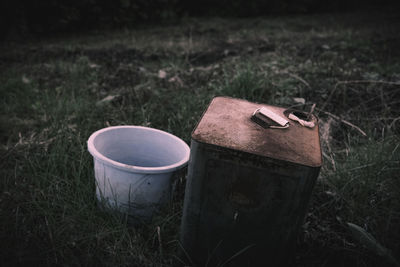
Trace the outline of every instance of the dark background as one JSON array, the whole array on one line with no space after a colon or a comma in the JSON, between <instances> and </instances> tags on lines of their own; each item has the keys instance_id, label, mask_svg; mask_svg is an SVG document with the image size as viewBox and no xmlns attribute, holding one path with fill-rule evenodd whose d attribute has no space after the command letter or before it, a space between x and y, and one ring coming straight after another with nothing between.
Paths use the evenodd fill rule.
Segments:
<instances>
[{"instance_id":1,"label":"dark background","mask_svg":"<svg viewBox=\"0 0 400 267\"><path fill-rule=\"evenodd\" d=\"M39 1L21 0L7 0L0 4L1 15L0 32L1 39L17 38L29 36L45 35L57 33L74 32L95 29L108 29L134 27L143 24L166 22L173 23L189 16L211 16L240 17L294 14L310 14L326 12L341 12L356 11L362 9L369 9L384 8L400 1L389 1L367 0L363 1L353 0L324 1L318 0L221 0L217 1L209 0L190 1L180 0L117 0L113 1L107 0L43 0Z\"/></svg>"}]
</instances>

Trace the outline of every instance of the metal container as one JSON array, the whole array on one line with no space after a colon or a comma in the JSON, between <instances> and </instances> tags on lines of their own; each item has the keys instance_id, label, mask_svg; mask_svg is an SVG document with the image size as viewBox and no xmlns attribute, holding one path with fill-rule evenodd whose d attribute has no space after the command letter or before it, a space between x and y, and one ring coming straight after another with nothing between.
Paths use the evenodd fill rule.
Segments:
<instances>
[{"instance_id":1,"label":"metal container","mask_svg":"<svg viewBox=\"0 0 400 267\"><path fill-rule=\"evenodd\" d=\"M316 124L313 128L304 127L297 122L288 119L286 110L282 108L225 97L215 97L192 134L191 149L180 238L183 253L188 263L198 266L276 266L285 264L293 253L297 234L303 222L310 196L322 163L317 120L313 115L310 121ZM266 127L250 118L261 108L277 115L275 120L282 126L288 121L286 126Z\"/></svg>"}]
</instances>

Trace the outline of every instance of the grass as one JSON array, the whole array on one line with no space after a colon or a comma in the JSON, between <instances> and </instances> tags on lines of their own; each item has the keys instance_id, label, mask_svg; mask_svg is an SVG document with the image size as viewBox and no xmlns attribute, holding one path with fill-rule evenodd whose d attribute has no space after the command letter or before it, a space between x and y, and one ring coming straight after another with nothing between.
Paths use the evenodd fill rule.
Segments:
<instances>
[{"instance_id":1,"label":"grass","mask_svg":"<svg viewBox=\"0 0 400 267\"><path fill-rule=\"evenodd\" d=\"M173 202L147 225L131 228L122 217L101 211L96 205L92 159L86 148L86 140L95 130L111 125L142 125L169 131L190 143L190 134L211 99L218 95L225 95L266 103L309 110L314 102L320 119L321 140L324 150L324 164L314 192L299 242L296 257L296 266L374 266L385 263L389 257L378 254L348 229L347 222L359 225L400 261L400 186L398 177L400 156L399 140L400 86L398 19L395 13L360 13L279 18L189 20L182 24L83 36L2 45L0 67L0 158L1 187L0 206L1 263L5 266L23 265L148 266L171 266L177 261L178 235L183 199L185 170L181 174ZM305 104L299 104L293 98L304 98ZM353 126L357 126L366 133L366 138ZM165 71L166 77L160 78L160 70Z\"/></svg>"}]
</instances>

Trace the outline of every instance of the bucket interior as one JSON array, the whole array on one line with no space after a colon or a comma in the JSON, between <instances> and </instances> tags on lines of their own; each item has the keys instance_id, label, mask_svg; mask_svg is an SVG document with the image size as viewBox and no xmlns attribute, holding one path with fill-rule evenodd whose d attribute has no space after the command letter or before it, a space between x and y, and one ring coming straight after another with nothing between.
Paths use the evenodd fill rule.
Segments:
<instances>
[{"instance_id":1,"label":"bucket interior","mask_svg":"<svg viewBox=\"0 0 400 267\"><path fill-rule=\"evenodd\" d=\"M187 155L187 147L185 143L177 137L161 131L153 130L151 128L140 127L136 128L116 128L101 132L94 138L93 143L95 149L101 154L107 158L120 163L141 167L162 167L178 163L184 159Z\"/></svg>"}]
</instances>

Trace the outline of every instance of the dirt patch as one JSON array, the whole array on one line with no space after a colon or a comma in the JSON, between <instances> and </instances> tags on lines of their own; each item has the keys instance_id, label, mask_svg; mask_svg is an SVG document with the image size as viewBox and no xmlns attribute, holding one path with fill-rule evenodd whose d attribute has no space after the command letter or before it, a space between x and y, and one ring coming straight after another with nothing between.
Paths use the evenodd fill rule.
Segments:
<instances>
[{"instance_id":1,"label":"dirt patch","mask_svg":"<svg viewBox=\"0 0 400 267\"><path fill-rule=\"evenodd\" d=\"M145 51L141 51L134 48L127 48L119 46L114 47L97 49L75 48L77 49L49 48L33 48L28 51L16 51L13 53L0 55L0 60L4 65L9 64L27 63L28 62L32 64L45 62L50 59L54 61L60 60L62 61L71 62L75 61L81 57L88 57L90 61L97 63L106 63L112 66L121 63L129 63L139 61L149 60L152 61L159 60L168 56L164 53L148 53Z\"/></svg>"},{"instance_id":2,"label":"dirt patch","mask_svg":"<svg viewBox=\"0 0 400 267\"><path fill-rule=\"evenodd\" d=\"M275 44L261 40L250 40L248 41L231 42L221 41L216 43L215 46L205 51L201 51L189 54L189 62L194 65L207 65L215 63L224 59L225 58L240 55L250 54L257 53L263 53L275 51Z\"/></svg>"}]
</instances>

